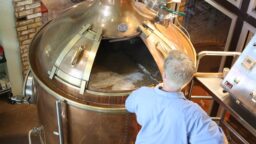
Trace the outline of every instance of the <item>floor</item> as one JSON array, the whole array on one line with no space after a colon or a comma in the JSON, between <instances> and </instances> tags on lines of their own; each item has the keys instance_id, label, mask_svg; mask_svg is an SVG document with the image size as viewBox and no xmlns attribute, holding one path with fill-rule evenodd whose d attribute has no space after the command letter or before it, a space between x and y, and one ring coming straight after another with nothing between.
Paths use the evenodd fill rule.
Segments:
<instances>
[{"instance_id":1,"label":"floor","mask_svg":"<svg viewBox=\"0 0 256 144\"><path fill-rule=\"evenodd\" d=\"M38 119L35 105L21 104L12 104L8 103L8 97L6 94L0 96L0 144L28 144L28 131L34 127L38 126ZM33 137L32 135L32 140L33 144L39 144L37 137Z\"/></svg>"}]
</instances>

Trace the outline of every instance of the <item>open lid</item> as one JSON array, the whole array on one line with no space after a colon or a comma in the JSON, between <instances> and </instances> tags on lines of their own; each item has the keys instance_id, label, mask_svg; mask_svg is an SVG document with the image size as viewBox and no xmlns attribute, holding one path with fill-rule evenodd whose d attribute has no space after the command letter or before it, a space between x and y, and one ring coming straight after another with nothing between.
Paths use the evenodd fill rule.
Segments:
<instances>
[{"instance_id":1,"label":"open lid","mask_svg":"<svg viewBox=\"0 0 256 144\"><path fill-rule=\"evenodd\" d=\"M153 18L151 14L147 14L142 12L138 13L134 1L130 0L114 0L110 1L106 0L96 0L94 1L86 1L74 6L68 10L62 15L46 24L37 35L36 35L31 44L29 57L32 70L36 67L40 69L40 73L47 74L49 79L58 79L65 83L73 85L80 88L80 94L83 94L85 89L87 86L95 57L102 39L124 39L134 37L140 35L137 30L138 26L142 21L151 19Z\"/></svg>"}]
</instances>

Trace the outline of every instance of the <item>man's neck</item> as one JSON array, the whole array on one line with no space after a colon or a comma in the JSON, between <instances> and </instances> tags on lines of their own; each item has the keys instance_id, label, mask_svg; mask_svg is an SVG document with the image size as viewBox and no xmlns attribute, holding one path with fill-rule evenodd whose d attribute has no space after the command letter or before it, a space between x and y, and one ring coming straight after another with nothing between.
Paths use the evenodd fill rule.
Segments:
<instances>
[{"instance_id":1,"label":"man's neck","mask_svg":"<svg viewBox=\"0 0 256 144\"><path fill-rule=\"evenodd\" d=\"M170 92L180 92L182 90L178 89L174 89L170 87L164 83L163 82L163 87L161 88L165 91Z\"/></svg>"}]
</instances>

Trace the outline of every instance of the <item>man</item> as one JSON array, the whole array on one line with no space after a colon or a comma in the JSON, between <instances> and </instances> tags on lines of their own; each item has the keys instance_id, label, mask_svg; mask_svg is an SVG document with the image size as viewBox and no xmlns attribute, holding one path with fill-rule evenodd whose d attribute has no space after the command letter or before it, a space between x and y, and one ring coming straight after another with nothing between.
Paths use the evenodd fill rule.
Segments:
<instances>
[{"instance_id":1,"label":"man","mask_svg":"<svg viewBox=\"0 0 256 144\"><path fill-rule=\"evenodd\" d=\"M160 84L154 88L144 87L138 89L131 93L131 94L127 99L125 104L128 111L136 114L137 122L141 125L141 129L138 134L136 140L136 144L207 144L220 144L224 143L224 135L221 129L198 105L186 99L181 91L183 86L190 82L195 72L195 68L193 62L183 53L174 49L166 59L164 63L163 80L163 84Z\"/></svg>"}]
</instances>

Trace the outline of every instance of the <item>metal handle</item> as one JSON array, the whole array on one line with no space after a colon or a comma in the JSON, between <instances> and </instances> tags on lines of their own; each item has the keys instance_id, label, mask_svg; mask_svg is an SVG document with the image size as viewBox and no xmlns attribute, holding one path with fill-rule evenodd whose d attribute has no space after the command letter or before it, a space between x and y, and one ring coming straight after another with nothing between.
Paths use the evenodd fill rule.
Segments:
<instances>
[{"instance_id":1,"label":"metal handle","mask_svg":"<svg viewBox=\"0 0 256 144\"><path fill-rule=\"evenodd\" d=\"M242 53L240 52L235 52L219 51L200 51L202 52L198 53L197 58L196 69L197 71L200 63L200 61L201 59L206 56L223 56L221 57L226 56L238 56ZM217 73L219 72L214 73L198 72L193 76L196 77L221 77L224 75L221 73ZM194 84L194 80L192 80L190 84L190 86L188 96L189 98L193 97L192 95L192 91ZM206 96L205 98L207 98Z\"/></svg>"},{"instance_id":2,"label":"metal handle","mask_svg":"<svg viewBox=\"0 0 256 144\"><path fill-rule=\"evenodd\" d=\"M199 53L198 54L197 64L196 68L198 69L200 61L204 56L238 56L242 53L240 52L234 52L220 51L203 51Z\"/></svg>"},{"instance_id":3,"label":"metal handle","mask_svg":"<svg viewBox=\"0 0 256 144\"><path fill-rule=\"evenodd\" d=\"M31 75L32 78L31 74L31 70L29 70L26 75L24 80L23 87L23 92L22 93L25 97L27 95L26 91L28 87L28 80Z\"/></svg>"},{"instance_id":4,"label":"metal handle","mask_svg":"<svg viewBox=\"0 0 256 144\"><path fill-rule=\"evenodd\" d=\"M76 51L73 56L71 62L71 63L73 66L77 64L82 52L83 52L84 48L84 46L80 46Z\"/></svg>"},{"instance_id":5,"label":"metal handle","mask_svg":"<svg viewBox=\"0 0 256 144\"><path fill-rule=\"evenodd\" d=\"M58 130L59 144L64 144L63 139L63 132L62 125L62 121L61 112L62 114L61 106L61 102L62 101L58 100L56 102L56 108L57 120Z\"/></svg>"},{"instance_id":6,"label":"metal handle","mask_svg":"<svg viewBox=\"0 0 256 144\"><path fill-rule=\"evenodd\" d=\"M29 70L25 77L23 85L23 100L29 103L35 103L36 95L35 97L34 86L34 78L32 74L31 70Z\"/></svg>"}]
</instances>

